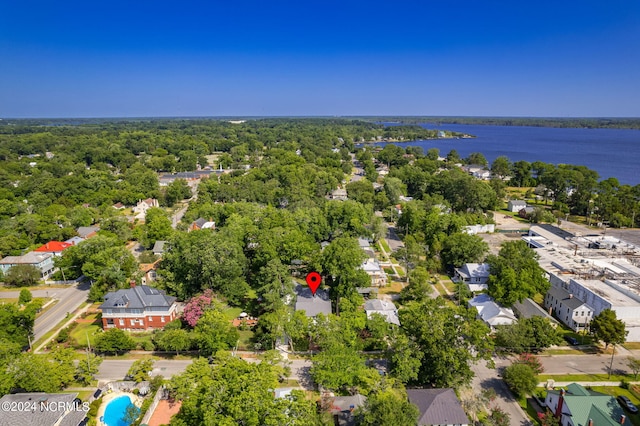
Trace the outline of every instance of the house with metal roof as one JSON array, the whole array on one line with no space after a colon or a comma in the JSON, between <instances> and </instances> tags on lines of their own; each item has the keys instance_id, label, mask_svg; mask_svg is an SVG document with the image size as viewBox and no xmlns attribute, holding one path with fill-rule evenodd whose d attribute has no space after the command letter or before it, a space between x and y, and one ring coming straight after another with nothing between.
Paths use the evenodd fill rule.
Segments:
<instances>
[{"instance_id":1,"label":"house with metal roof","mask_svg":"<svg viewBox=\"0 0 640 426\"><path fill-rule=\"evenodd\" d=\"M177 315L176 297L168 296L164 291L144 285L137 286L133 284L131 288L118 290L114 292L110 292L105 295L104 301L99 307L102 313L103 329L116 328L133 331L143 331L163 328L166 324L174 320Z\"/></svg>"},{"instance_id":2,"label":"house with metal roof","mask_svg":"<svg viewBox=\"0 0 640 426\"><path fill-rule=\"evenodd\" d=\"M477 292L486 291L488 288L487 282L488 283L490 272L490 268L488 263L484 263L480 264L476 263L467 263L459 268L455 268L454 279L463 282L471 292Z\"/></svg>"},{"instance_id":3,"label":"house with metal roof","mask_svg":"<svg viewBox=\"0 0 640 426\"><path fill-rule=\"evenodd\" d=\"M419 409L418 426L431 425L453 425L468 426L470 422L460 403L453 389L449 388L439 389L407 389L408 400Z\"/></svg>"},{"instance_id":4,"label":"house with metal roof","mask_svg":"<svg viewBox=\"0 0 640 426\"><path fill-rule=\"evenodd\" d=\"M469 307L474 307L478 312L477 317L486 323L493 330L495 326L504 325L510 325L518 321L511 309L502 307L495 302L488 294L481 294L468 301Z\"/></svg>"},{"instance_id":5,"label":"house with metal roof","mask_svg":"<svg viewBox=\"0 0 640 426\"><path fill-rule=\"evenodd\" d=\"M380 315L389 323L394 324L399 326L400 323L396 306L392 302L384 300L376 299L369 299L364 304L364 308L368 319L371 319L374 314Z\"/></svg>"},{"instance_id":6,"label":"house with metal roof","mask_svg":"<svg viewBox=\"0 0 640 426\"><path fill-rule=\"evenodd\" d=\"M560 418L561 425L566 426L611 426L625 424L626 417L622 409L614 397L584 388L582 385L573 382L564 389L554 390L548 390L545 400L545 404L555 416Z\"/></svg>"}]
</instances>

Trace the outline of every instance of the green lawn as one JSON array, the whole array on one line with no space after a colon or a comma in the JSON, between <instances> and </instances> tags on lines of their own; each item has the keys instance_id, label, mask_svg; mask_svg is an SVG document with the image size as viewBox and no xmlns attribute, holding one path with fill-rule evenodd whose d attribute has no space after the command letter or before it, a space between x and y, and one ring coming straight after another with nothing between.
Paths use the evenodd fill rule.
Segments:
<instances>
[{"instance_id":1,"label":"green lawn","mask_svg":"<svg viewBox=\"0 0 640 426\"><path fill-rule=\"evenodd\" d=\"M633 375L613 375L609 378L609 374L585 374L563 375L549 375L543 374L538 376L539 382L545 382L550 379L560 382L610 382L619 383L622 379L629 381L633 380Z\"/></svg>"},{"instance_id":2,"label":"green lawn","mask_svg":"<svg viewBox=\"0 0 640 426\"><path fill-rule=\"evenodd\" d=\"M91 323L77 323L75 327L70 334L70 337L81 347L87 347L87 336L92 347L94 344L94 338L96 333L102 328L96 314L92 314L86 317L87 320L91 319L95 320Z\"/></svg>"},{"instance_id":3,"label":"green lawn","mask_svg":"<svg viewBox=\"0 0 640 426\"><path fill-rule=\"evenodd\" d=\"M250 351L254 350L254 346L251 340L254 336L254 332L250 330L239 330L239 337L238 350Z\"/></svg>"},{"instance_id":4,"label":"green lawn","mask_svg":"<svg viewBox=\"0 0 640 426\"><path fill-rule=\"evenodd\" d=\"M228 307L223 310L223 314L231 321L234 319L238 318L241 312L242 312L242 308L236 307Z\"/></svg>"},{"instance_id":5,"label":"green lawn","mask_svg":"<svg viewBox=\"0 0 640 426\"><path fill-rule=\"evenodd\" d=\"M391 252L391 250L386 240L386 239L383 238L379 240L379 242L382 247L387 254L390 254Z\"/></svg>"}]
</instances>

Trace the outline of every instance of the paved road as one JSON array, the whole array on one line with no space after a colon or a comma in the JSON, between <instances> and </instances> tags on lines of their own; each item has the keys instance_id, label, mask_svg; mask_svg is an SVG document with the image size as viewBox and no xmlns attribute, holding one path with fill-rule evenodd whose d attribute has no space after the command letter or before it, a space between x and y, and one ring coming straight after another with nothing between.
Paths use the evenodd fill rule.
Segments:
<instances>
[{"instance_id":1,"label":"paved road","mask_svg":"<svg viewBox=\"0 0 640 426\"><path fill-rule=\"evenodd\" d=\"M86 302L90 286L90 282L86 282L74 285L66 289L39 290L32 292L34 296L41 297L41 292L48 293L48 297L56 298L58 302L42 314L36 318L34 326L34 341L38 340L45 334L55 327L58 323L67 317L67 313L71 313L79 307L82 303Z\"/></svg>"},{"instance_id":2,"label":"paved road","mask_svg":"<svg viewBox=\"0 0 640 426\"><path fill-rule=\"evenodd\" d=\"M387 223L387 232L386 239L389 246L392 252L393 252L400 248L404 247L404 243L402 241L398 236L395 227Z\"/></svg>"},{"instance_id":3,"label":"paved road","mask_svg":"<svg viewBox=\"0 0 640 426\"><path fill-rule=\"evenodd\" d=\"M96 379L103 382L118 380L123 380L129 369L135 360L104 360L101 365L98 373ZM192 360L155 360L152 376L161 375L166 378L182 372L192 363ZM307 360L294 359L290 361L291 373L290 378L298 381L303 388L312 390L313 388L309 373L311 362ZM250 362L258 362L257 358L244 358Z\"/></svg>"},{"instance_id":4,"label":"paved road","mask_svg":"<svg viewBox=\"0 0 640 426\"><path fill-rule=\"evenodd\" d=\"M498 374L498 370L487 368L485 362L481 360L478 364L472 365L472 370L476 373L472 383L473 390L479 393L481 390L492 389L496 392L497 397L492 404L499 407L509 414L510 420L510 425L527 426L533 425L526 414L518 404L505 383ZM503 360L496 360L496 367L499 368L509 364Z\"/></svg>"},{"instance_id":5,"label":"paved road","mask_svg":"<svg viewBox=\"0 0 640 426\"><path fill-rule=\"evenodd\" d=\"M561 355L545 356L539 357L542 364L545 370L543 374L599 374L608 373L611 360L611 354L603 354L601 355ZM629 356L637 357L636 351L630 352L617 347L613 362L613 371L630 372L626 364Z\"/></svg>"}]
</instances>

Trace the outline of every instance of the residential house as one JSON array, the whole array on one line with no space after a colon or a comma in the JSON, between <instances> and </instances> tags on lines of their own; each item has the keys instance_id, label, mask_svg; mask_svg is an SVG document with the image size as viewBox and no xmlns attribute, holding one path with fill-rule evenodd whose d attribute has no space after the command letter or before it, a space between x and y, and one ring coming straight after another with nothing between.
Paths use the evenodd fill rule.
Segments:
<instances>
[{"instance_id":1,"label":"residential house","mask_svg":"<svg viewBox=\"0 0 640 426\"><path fill-rule=\"evenodd\" d=\"M121 202L115 203L117 204L112 205L113 208L117 210L122 210L126 208L126 206Z\"/></svg>"},{"instance_id":2,"label":"residential house","mask_svg":"<svg viewBox=\"0 0 640 426\"><path fill-rule=\"evenodd\" d=\"M626 416L614 396L607 395L587 389L581 385L576 383L571 383L566 389L552 390L548 390L544 403L556 417L560 418L560 425L565 426L611 426L630 423L632 422L625 422Z\"/></svg>"},{"instance_id":3,"label":"residential house","mask_svg":"<svg viewBox=\"0 0 640 426\"><path fill-rule=\"evenodd\" d=\"M375 314L381 315L388 323L394 324L399 326L400 323L396 306L392 302L384 300L376 299L369 299L364 304L364 309L369 320Z\"/></svg>"},{"instance_id":4,"label":"residential house","mask_svg":"<svg viewBox=\"0 0 640 426\"><path fill-rule=\"evenodd\" d=\"M462 407L460 402L453 389L449 388L437 389L407 389L408 400L417 407L419 411L419 415L417 424L420 426L427 425L435 425L468 426L470 422Z\"/></svg>"},{"instance_id":5,"label":"residential house","mask_svg":"<svg viewBox=\"0 0 640 426\"><path fill-rule=\"evenodd\" d=\"M163 328L166 324L174 320L177 315L176 297L167 296L165 292L145 285L136 286L134 283L131 288L118 290L114 292L110 292L105 295L103 304L99 308L102 312L103 329L116 328L133 331L143 331Z\"/></svg>"},{"instance_id":6,"label":"residential house","mask_svg":"<svg viewBox=\"0 0 640 426\"><path fill-rule=\"evenodd\" d=\"M0 400L0 404L3 408L0 412L0 425L38 425L53 425L76 426L84 424L88 408L88 403L83 403L78 397L78 393L49 393L36 392L32 393L17 393L4 395ZM9 409L12 407L20 407L20 409Z\"/></svg>"},{"instance_id":7,"label":"residential house","mask_svg":"<svg viewBox=\"0 0 640 426\"><path fill-rule=\"evenodd\" d=\"M43 253L50 253L54 256L61 256L63 251L69 247L71 247L73 244L65 242L51 241L39 247L34 250L34 252Z\"/></svg>"},{"instance_id":8,"label":"residential house","mask_svg":"<svg viewBox=\"0 0 640 426\"><path fill-rule=\"evenodd\" d=\"M137 219L142 220L146 217L146 212L151 208L155 208L159 207L159 203L157 199L150 198L143 200L139 200L137 204L133 209L134 217Z\"/></svg>"},{"instance_id":9,"label":"residential house","mask_svg":"<svg viewBox=\"0 0 640 426\"><path fill-rule=\"evenodd\" d=\"M527 207L527 203L525 201L521 200L509 200L507 204L507 210L514 213L520 212L519 211L524 208Z\"/></svg>"},{"instance_id":10,"label":"residential house","mask_svg":"<svg viewBox=\"0 0 640 426\"><path fill-rule=\"evenodd\" d=\"M207 221L206 219L202 218L198 218L198 219L191 223L188 229L190 231L192 231L204 229L215 229L215 222L211 221L212 220Z\"/></svg>"},{"instance_id":11,"label":"residential house","mask_svg":"<svg viewBox=\"0 0 640 426\"><path fill-rule=\"evenodd\" d=\"M84 238L77 236L75 236L63 242L68 243L72 245L76 245L85 240Z\"/></svg>"},{"instance_id":12,"label":"residential house","mask_svg":"<svg viewBox=\"0 0 640 426\"><path fill-rule=\"evenodd\" d=\"M296 293L295 311L304 310L307 317L313 318L320 314L329 315L332 311L331 302L329 296L328 291L318 288L315 294L313 294L308 286L297 285L295 289Z\"/></svg>"},{"instance_id":13,"label":"residential house","mask_svg":"<svg viewBox=\"0 0 640 426\"><path fill-rule=\"evenodd\" d=\"M139 265L139 269L142 274L141 281L142 285L147 285L156 280L157 278L157 272L158 266L161 260L160 259L152 263L142 263Z\"/></svg>"},{"instance_id":14,"label":"residential house","mask_svg":"<svg viewBox=\"0 0 640 426\"><path fill-rule=\"evenodd\" d=\"M490 274L490 268L488 263L484 263L480 264L476 263L468 263L454 270L454 280L464 283L470 291L477 292L486 291L488 288L488 281Z\"/></svg>"},{"instance_id":15,"label":"residential house","mask_svg":"<svg viewBox=\"0 0 640 426\"><path fill-rule=\"evenodd\" d=\"M96 225L92 226L88 226L88 227L83 226L76 229L76 233L77 232L79 237L85 239L91 238L91 237L95 236L100 229L100 227Z\"/></svg>"},{"instance_id":16,"label":"residential house","mask_svg":"<svg viewBox=\"0 0 640 426\"><path fill-rule=\"evenodd\" d=\"M13 266L20 265L31 265L38 269L43 279L47 279L55 270L53 259L53 254L45 252L43 253L33 251L20 256L8 256L0 260L0 269L5 275Z\"/></svg>"},{"instance_id":17,"label":"residential house","mask_svg":"<svg viewBox=\"0 0 640 426\"><path fill-rule=\"evenodd\" d=\"M518 211L518 216L522 218L528 218L534 213L535 209L536 208L528 206L523 208Z\"/></svg>"},{"instance_id":18,"label":"residential house","mask_svg":"<svg viewBox=\"0 0 640 426\"><path fill-rule=\"evenodd\" d=\"M495 225L493 224L478 224L474 225L464 226L462 232L472 235L475 235L481 233L491 233L495 232Z\"/></svg>"},{"instance_id":19,"label":"residential house","mask_svg":"<svg viewBox=\"0 0 640 426\"><path fill-rule=\"evenodd\" d=\"M334 425L339 426L349 426L357 424L353 413L359 408L365 405L367 398L368 397L358 394L350 396L344 396L332 397L331 403L329 407L329 411L332 415L334 420Z\"/></svg>"},{"instance_id":20,"label":"residential house","mask_svg":"<svg viewBox=\"0 0 640 426\"><path fill-rule=\"evenodd\" d=\"M376 259L369 258L359 267L366 272L369 276L371 280L371 286L376 287L383 287L387 285L387 276L384 270Z\"/></svg>"},{"instance_id":21,"label":"residential house","mask_svg":"<svg viewBox=\"0 0 640 426\"><path fill-rule=\"evenodd\" d=\"M346 189L342 188L338 188L331 192L331 193L328 198L332 200L346 201L348 198Z\"/></svg>"},{"instance_id":22,"label":"residential house","mask_svg":"<svg viewBox=\"0 0 640 426\"><path fill-rule=\"evenodd\" d=\"M544 306L563 323L575 331L585 330L594 315L594 309L568 291L560 287L552 286L548 291L544 300Z\"/></svg>"},{"instance_id":23,"label":"residential house","mask_svg":"<svg viewBox=\"0 0 640 426\"><path fill-rule=\"evenodd\" d=\"M511 309L502 307L495 302L491 297L486 294L481 294L468 301L468 305L475 308L478 312L477 317L486 323L493 331L496 326L505 325L510 325L518 321Z\"/></svg>"},{"instance_id":24,"label":"residential house","mask_svg":"<svg viewBox=\"0 0 640 426\"><path fill-rule=\"evenodd\" d=\"M525 298L522 302L515 302L513 306L514 311L519 318L525 318L540 317L548 319L555 328L558 324L557 320L554 318L539 305L536 302L529 298Z\"/></svg>"},{"instance_id":25,"label":"residential house","mask_svg":"<svg viewBox=\"0 0 640 426\"><path fill-rule=\"evenodd\" d=\"M167 249L167 241L157 240L157 242L156 240L152 249L153 254L157 256L162 256L165 252Z\"/></svg>"}]
</instances>

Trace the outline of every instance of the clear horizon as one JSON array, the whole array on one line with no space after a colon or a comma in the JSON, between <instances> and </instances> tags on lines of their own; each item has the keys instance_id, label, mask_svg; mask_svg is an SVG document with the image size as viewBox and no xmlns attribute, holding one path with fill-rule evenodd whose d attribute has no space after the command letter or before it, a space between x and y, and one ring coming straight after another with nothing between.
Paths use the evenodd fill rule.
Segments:
<instances>
[{"instance_id":1,"label":"clear horizon","mask_svg":"<svg viewBox=\"0 0 640 426\"><path fill-rule=\"evenodd\" d=\"M339 117L376 116L587 118L639 117L640 33L640 3L616 0L606 3L593 0L525 4L491 1L480 4L467 0L450 2L402 1L391 6L380 1L326 1L319 4L284 0L267 3L250 0L240 4L194 1L184 3L142 0L134 3L117 0L105 5L71 0L62 4L29 0L4 4L0 10L0 117L15 118Z\"/></svg>"}]
</instances>

